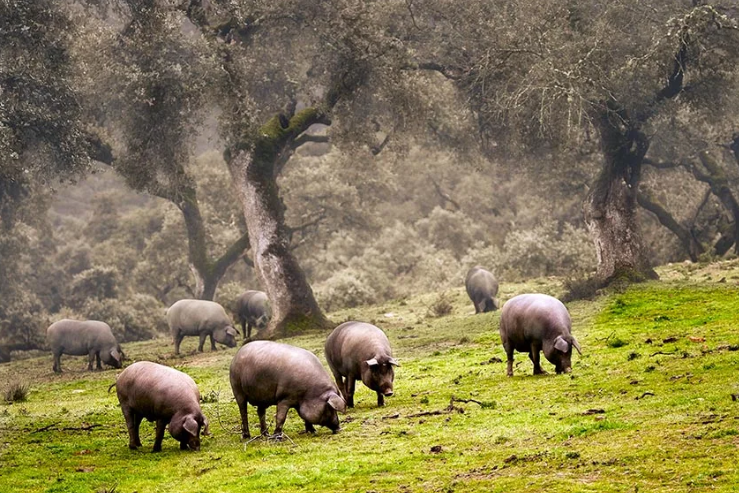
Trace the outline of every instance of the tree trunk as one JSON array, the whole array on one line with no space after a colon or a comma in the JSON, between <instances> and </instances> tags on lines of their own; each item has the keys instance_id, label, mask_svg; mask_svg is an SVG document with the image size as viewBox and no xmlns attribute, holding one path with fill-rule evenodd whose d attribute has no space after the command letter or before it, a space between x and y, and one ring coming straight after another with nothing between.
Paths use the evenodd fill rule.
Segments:
<instances>
[{"instance_id":1,"label":"tree trunk","mask_svg":"<svg viewBox=\"0 0 739 493\"><path fill-rule=\"evenodd\" d=\"M194 188L185 187L182 192L182 196L177 204L183 215L188 237L188 258L191 271L195 279L194 298L212 301L215 296L216 290L220 281L230 266L236 262L245 250L249 248L249 235L245 233L219 258L213 261L208 257L206 238L207 235Z\"/></svg>"},{"instance_id":2,"label":"tree trunk","mask_svg":"<svg viewBox=\"0 0 739 493\"><path fill-rule=\"evenodd\" d=\"M690 229L685 227L675 220L675 218L645 191L640 191L636 197L640 206L653 213L657 217L661 224L670 230L680 241L687 254L693 262L697 261L700 254L704 253L705 250L701 244L695 237Z\"/></svg>"},{"instance_id":3,"label":"tree trunk","mask_svg":"<svg viewBox=\"0 0 739 493\"><path fill-rule=\"evenodd\" d=\"M240 145L233 152L229 151L226 156L238 196L242 204L253 253L255 267L270 300L272 311L272 320L263 335L268 338L278 338L296 334L309 330L330 328L330 323L319 307L305 275L289 248L288 232L284 222L284 206L281 200L276 180L279 170L278 164L284 160L284 152L291 141L310 126L311 119L306 120L308 110L304 110L289 121L275 117L262 127L250 143Z\"/></svg>"},{"instance_id":4,"label":"tree trunk","mask_svg":"<svg viewBox=\"0 0 739 493\"><path fill-rule=\"evenodd\" d=\"M584 204L585 221L595 244L598 262L595 278L602 285L607 285L615 281L635 282L659 278L651 266L638 228L637 215L637 196L641 173L641 166L648 147L648 139L640 130L624 126L622 115L618 115L611 111L605 111L598 122L604 164Z\"/></svg>"},{"instance_id":5,"label":"tree trunk","mask_svg":"<svg viewBox=\"0 0 739 493\"><path fill-rule=\"evenodd\" d=\"M729 185L729 181L721 166L710 153L706 152L699 153L699 158L703 166L707 173L703 173L696 165L690 165L689 169L697 179L709 185L712 193L716 196L731 215L733 219L732 235L735 253L739 254L739 205Z\"/></svg>"}]
</instances>

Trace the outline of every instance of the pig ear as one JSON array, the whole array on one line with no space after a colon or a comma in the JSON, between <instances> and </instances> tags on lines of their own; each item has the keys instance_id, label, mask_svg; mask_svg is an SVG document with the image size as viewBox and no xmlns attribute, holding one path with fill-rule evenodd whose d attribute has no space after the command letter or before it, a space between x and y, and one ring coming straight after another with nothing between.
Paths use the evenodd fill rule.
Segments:
<instances>
[{"instance_id":1,"label":"pig ear","mask_svg":"<svg viewBox=\"0 0 739 493\"><path fill-rule=\"evenodd\" d=\"M233 327L229 326L226 329L226 333L234 337L238 337L238 333Z\"/></svg>"},{"instance_id":2,"label":"pig ear","mask_svg":"<svg viewBox=\"0 0 739 493\"><path fill-rule=\"evenodd\" d=\"M396 366L400 366L398 362L395 358L390 358L388 361L389 364L392 365Z\"/></svg>"},{"instance_id":3,"label":"pig ear","mask_svg":"<svg viewBox=\"0 0 739 493\"><path fill-rule=\"evenodd\" d=\"M330 406L334 409L340 412L345 412L346 408L346 403L342 397L335 393L331 393L327 401Z\"/></svg>"},{"instance_id":4,"label":"pig ear","mask_svg":"<svg viewBox=\"0 0 739 493\"><path fill-rule=\"evenodd\" d=\"M567 353L570 348L568 343L564 339L562 336L559 336L555 339L554 348L564 353Z\"/></svg>"},{"instance_id":5,"label":"pig ear","mask_svg":"<svg viewBox=\"0 0 739 493\"><path fill-rule=\"evenodd\" d=\"M366 361L366 362L368 365L369 366L374 366L378 365L378 362L376 358L372 358L372 359Z\"/></svg>"},{"instance_id":6,"label":"pig ear","mask_svg":"<svg viewBox=\"0 0 739 493\"><path fill-rule=\"evenodd\" d=\"M115 360L120 362L121 361L122 357L121 353L119 352L117 348L113 348L110 352L110 354Z\"/></svg>"},{"instance_id":7,"label":"pig ear","mask_svg":"<svg viewBox=\"0 0 739 493\"><path fill-rule=\"evenodd\" d=\"M183 423L183 427L190 435L194 436L198 436L198 424L192 416L187 416Z\"/></svg>"},{"instance_id":8,"label":"pig ear","mask_svg":"<svg viewBox=\"0 0 739 493\"><path fill-rule=\"evenodd\" d=\"M576 349L580 355L582 355L581 348L579 344L575 338L573 337L575 336L571 336L571 341L573 345Z\"/></svg>"},{"instance_id":9,"label":"pig ear","mask_svg":"<svg viewBox=\"0 0 739 493\"><path fill-rule=\"evenodd\" d=\"M210 436L209 426L209 422L207 418L208 417L203 416L203 432L202 432L204 436Z\"/></svg>"}]
</instances>

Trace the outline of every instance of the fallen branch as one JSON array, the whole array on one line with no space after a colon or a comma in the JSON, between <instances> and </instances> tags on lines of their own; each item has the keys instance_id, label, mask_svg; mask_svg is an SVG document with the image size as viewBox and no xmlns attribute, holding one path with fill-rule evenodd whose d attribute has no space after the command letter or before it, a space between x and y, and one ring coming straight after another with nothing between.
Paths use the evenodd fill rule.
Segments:
<instances>
[{"instance_id":1,"label":"fallen branch","mask_svg":"<svg viewBox=\"0 0 739 493\"><path fill-rule=\"evenodd\" d=\"M673 355L677 353L677 351L667 352L659 351L650 355L650 357L653 357L657 355Z\"/></svg>"},{"instance_id":2,"label":"fallen branch","mask_svg":"<svg viewBox=\"0 0 739 493\"><path fill-rule=\"evenodd\" d=\"M439 415L450 414L456 412L461 414L465 412L464 408L458 407L454 405L455 402L470 403L470 402L478 404L482 407L483 405L482 403L476 400L472 399L459 399L453 396L450 399L450 404L446 408L442 410L438 410L422 412L413 414L406 416L406 418L414 418L418 417Z\"/></svg>"},{"instance_id":3,"label":"fallen branch","mask_svg":"<svg viewBox=\"0 0 739 493\"><path fill-rule=\"evenodd\" d=\"M30 433L37 433L47 431L59 424L59 422L58 422L43 427L33 431Z\"/></svg>"}]
</instances>

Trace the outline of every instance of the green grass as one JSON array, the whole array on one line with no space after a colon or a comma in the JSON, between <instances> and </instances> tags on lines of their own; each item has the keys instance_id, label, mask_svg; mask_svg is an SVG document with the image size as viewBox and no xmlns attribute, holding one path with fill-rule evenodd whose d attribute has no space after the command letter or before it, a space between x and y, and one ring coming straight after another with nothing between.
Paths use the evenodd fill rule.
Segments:
<instances>
[{"instance_id":1,"label":"green grass","mask_svg":"<svg viewBox=\"0 0 739 493\"><path fill-rule=\"evenodd\" d=\"M50 354L0 365L0 392L11 381L31 385L27 401L0 405L0 492L97 492L115 488L118 493L172 492L319 491L352 492L421 491L612 492L735 491L739 480L739 404L730 397L739 390L739 292L736 261L706 266L669 266L659 270L666 281L648 283L589 302L570 302L574 331L583 348L582 358L575 355L572 375L534 377L528 357L517 353L513 379L505 376L505 357L497 334L499 313L476 315L462 288L448 293L452 314L438 318L427 316L439 293L331 314L333 320L359 319L376 323L388 333L401 366L396 371L396 393L385 408L376 408L374 394L358 385L357 407L342 416L342 432L334 436L320 427L317 436L301 435L302 421L291 411L285 430L293 442L241 441L238 434L238 411L228 383L228 366L237 348L197 354L195 338L184 339L182 357L173 357L171 344L166 338L124 345L129 358L152 360L175 366L194 377L207 401L201 406L211 421L212 437L204 437L201 452L182 452L168 434L161 454L152 454L153 425L142 424L143 449L131 452L115 392L106 392L117 371L86 372L86 358L62 357L63 375L53 375ZM550 279L502 286L501 301L521 292L562 293L561 283ZM285 341L314 351L322 359L323 334L297 337ZM451 398L478 400L481 404L456 402L448 413ZM256 412L250 408L250 423L257 425ZM274 427L274 407L268 413ZM438 411L444 414L410 415Z\"/></svg>"}]
</instances>

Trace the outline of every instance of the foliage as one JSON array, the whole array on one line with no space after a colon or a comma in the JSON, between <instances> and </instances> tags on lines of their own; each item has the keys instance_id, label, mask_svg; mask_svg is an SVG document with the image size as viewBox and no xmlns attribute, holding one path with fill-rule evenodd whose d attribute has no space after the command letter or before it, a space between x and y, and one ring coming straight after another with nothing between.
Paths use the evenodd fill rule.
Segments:
<instances>
[{"instance_id":1,"label":"foliage","mask_svg":"<svg viewBox=\"0 0 739 493\"><path fill-rule=\"evenodd\" d=\"M125 298L106 298L100 299L90 298L79 310L83 319L100 320L105 322L110 326L119 342L135 341L153 338L160 334L166 333L168 328L165 317L165 309L158 301L149 295L141 294L136 294Z\"/></svg>"},{"instance_id":2,"label":"foliage","mask_svg":"<svg viewBox=\"0 0 739 493\"><path fill-rule=\"evenodd\" d=\"M0 105L0 222L6 229L11 225L16 202L29 193L34 186L49 187L55 178L72 179L89 168L89 147L81 116L77 94L72 83L72 69L69 49L76 29L61 5L53 0L24 1L8 0L0 3L0 92L3 101Z\"/></svg>"},{"instance_id":3,"label":"foliage","mask_svg":"<svg viewBox=\"0 0 739 493\"><path fill-rule=\"evenodd\" d=\"M69 306L73 308L79 308L87 302L93 300L103 300L118 297L120 281L120 275L117 269L97 266L76 274L72 279L70 295L68 299Z\"/></svg>"}]
</instances>

